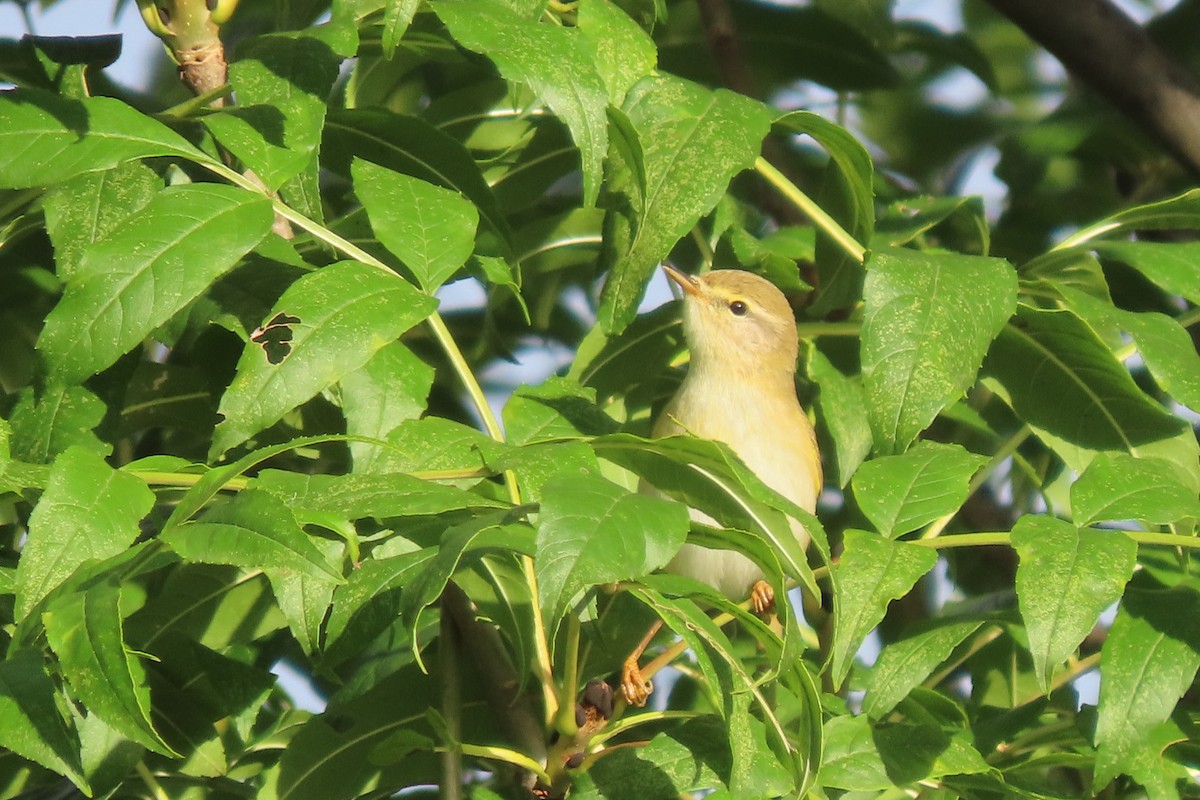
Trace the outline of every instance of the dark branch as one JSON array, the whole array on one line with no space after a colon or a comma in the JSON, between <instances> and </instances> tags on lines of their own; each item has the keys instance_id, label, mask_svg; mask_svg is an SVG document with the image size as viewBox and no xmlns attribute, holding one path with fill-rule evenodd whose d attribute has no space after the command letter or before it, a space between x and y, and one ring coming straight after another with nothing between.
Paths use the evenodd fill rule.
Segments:
<instances>
[{"instance_id":1,"label":"dark branch","mask_svg":"<svg viewBox=\"0 0 1200 800\"><path fill-rule=\"evenodd\" d=\"M1165 55L1140 26L1106 0L987 0L1063 63L1072 74L1095 90L1155 138L1188 170L1200 175L1200 84L1185 68Z\"/></svg>"}]
</instances>

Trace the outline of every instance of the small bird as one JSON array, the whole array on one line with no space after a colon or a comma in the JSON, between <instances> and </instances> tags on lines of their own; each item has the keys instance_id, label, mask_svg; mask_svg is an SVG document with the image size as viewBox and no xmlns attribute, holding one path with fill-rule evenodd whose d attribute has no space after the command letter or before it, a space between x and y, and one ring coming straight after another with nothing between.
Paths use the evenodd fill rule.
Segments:
<instances>
[{"instance_id":1,"label":"small bird","mask_svg":"<svg viewBox=\"0 0 1200 800\"><path fill-rule=\"evenodd\" d=\"M696 278L664 264L664 272L683 290L683 325L692 360L686 378L654 424L653 437L687 433L725 443L768 486L811 513L824 480L814 428L796 397L795 376L798 347L794 315L783 294L769 281L742 270L715 270ZM766 613L774 604L774 593L757 564L739 553L685 544L666 569L708 583L734 600L749 598L756 613ZM629 703L643 706L651 688L638 669L637 660L657 629L657 625L625 664L621 690ZM802 548L808 546L809 533L794 519L791 527ZM699 521L713 521L694 509L691 516Z\"/></svg>"}]
</instances>

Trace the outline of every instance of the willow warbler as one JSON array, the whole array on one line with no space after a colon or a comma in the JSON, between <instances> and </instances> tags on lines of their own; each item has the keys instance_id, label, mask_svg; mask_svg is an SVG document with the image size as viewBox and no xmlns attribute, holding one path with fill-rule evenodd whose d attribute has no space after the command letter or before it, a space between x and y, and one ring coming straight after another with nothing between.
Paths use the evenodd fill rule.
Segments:
<instances>
[{"instance_id":1,"label":"willow warbler","mask_svg":"<svg viewBox=\"0 0 1200 800\"><path fill-rule=\"evenodd\" d=\"M686 432L727 444L764 483L805 510L813 511L822 485L822 472L814 428L796 397L795 376L798 348L794 314L782 293L767 280L742 270L715 270L696 278L664 265L667 276L683 290L683 326L692 359L685 379L654 425L653 436L659 437ZM750 598L755 611L762 614L772 606L775 596L760 567L740 553L685 544L666 569L708 583L734 600ZM642 706L651 688L637 669L638 652L626 663L622 690L629 702ZM810 541L807 531L793 519L791 529L803 548ZM703 513L693 511L693 519L711 522Z\"/></svg>"}]
</instances>

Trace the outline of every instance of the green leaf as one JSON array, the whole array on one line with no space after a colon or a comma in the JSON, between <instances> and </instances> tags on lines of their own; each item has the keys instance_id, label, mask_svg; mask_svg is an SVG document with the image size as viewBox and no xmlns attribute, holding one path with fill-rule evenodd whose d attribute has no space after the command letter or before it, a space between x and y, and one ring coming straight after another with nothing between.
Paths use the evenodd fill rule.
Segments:
<instances>
[{"instance_id":1,"label":"green leaf","mask_svg":"<svg viewBox=\"0 0 1200 800\"><path fill-rule=\"evenodd\" d=\"M1017 285L1015 272L1004 260L951 254L922 253L904 250L872 252L864 289L865 309L862 333L863 376L877 452L886 454L903 451L946 405L958 398L971 386L990 343L1014 311Z\"/></svg>"},{"instance_id":2,"label":"green leaf","mask_svg":"<svg viewBox=\"0 0 1200 800\"><path fill-rule=\"evenodd\" d=\"M28 537L21 552L16 575L16 621L22 620L49 594L80 566L91 560L100 560L120 554L134 542L139 534L139 522L153 507L154 495L140 478L112 469L97 455L77 447L68 450L56 459L45 491L30 516Z\"/></svg>"},{"instance_id":3,"label":"green leaf","mask_svg":"<svg viewBox=\"0 0 1200 800\"><path fill-rule=\"evenodd\" d=\"M1034 667L1040 687L1048 694L1053 673L1077 648L1094 627L1101 612L1119 599L1136 563L1137 545L1122 532L1085 529L1051 517L1026 515L1018 520L1012 531L1012 543L1020 558L1016 579L1016 587L1021 613L1026 625Z\"/></svg>"},{"instance_id":4,"label":"green leaf","mask_svg":"<svg viewBox=\"0 0 1200 800\"><path fill-rule=\"evenodd\" d=\"M1122 210L1078 231L1059 244L1056 249L1066 249L1102 236L1149 229L1191 229L1200 228L1200 189L1194 189L1172 198Z\"/></svg>"},{"instance_id":5,"label":"green leaf","mask_svg":"<svg viewBox=\"0 0 1200 800\"><path fill-rule=\"evenodd\" d=\"M394 57L397 46L410 25L420 4L420 0L401 0L401 2L387 4L384 17L382 44L384 54L389 61Z\"/></svg>"},{"instance_id":6,"label":"green leaf","mask_svg":"<svg viewBox=\"0 0 1200 800\"><path fill-rule=\"evenodd\" d=\"M883 618L889 603L907 594L921 577L933 568L938 556L932 549L902 542L891 541L877 534L851 529L845 532L844 549L838 565L832 572L836 618L833 640L830 648L829 665L830 675L835 687L840 686L849 671L858 648L869 633Z\"/></svg>"},{"instance_id":7,"label":"green leaf","mask_svg":"<svg viewBox=\"0 0 1200 800\"><path fill-rule=\"evenodd\" d=\"M834 217L852 238L865 246L872 239L875 221L873 180L874 168L867 150L849 131L812 112L796 111L784 115L775 121L775 125L790 133L810 136L828 152L830 161L822 191L822 207ZM850 306L859 299L863 276L863 265L847 254L827 236L819 232L816 245L816 262L821 288L812 310L813 315L819 315L830 309Z\"/></svg>"},{"instance_id":8,"label":"green leaf","mask_svg":"<svg viewBox=\"0 0 1200 800\"><path fill-rule=\"evenodd\" d=\"M645 185L630 177L637 167L624 161L618 176L610 180L609 191L625 196L621 206L611 206L606 221L606 248L603 266L611 271L601 297L600 322L606 332L619 332L632 320L648 279L657 264L667 257L674 245L721 199L733 177L753 164L770 125L770 115L766 107L743 96L723 90L714 91L662 73L641 79L629 92L623 109L639 139L644 166Z\"/></svg>"},{"instance_id":9,"label":"green leaf","mask_svg":"<svg viewBox=\"0 0 1200 800\"><path fill-rule=\"evenodd\" d=\"M607 120L605 111L608 101L605 85L592 60L587 42L580 31L524 18L499 4L485 0L440 0L432 6L456 41L465 48L481 54L493 62L505 78L528 85L568 127L582 157L584 206L594 206L598 195L602 174L602 164L607 148Z\"/></svg>"},{"instance_id":10,"label":"green leaf","mask_svg":"<svg viewBox=\"0 0 1200 800\"><path fill-rule=\"evenodd\" d=\"M711 517L727 528L748 532L770 543L786 574L798 580L816 596L817 590L807 556L797 537L797 529L802 528L812 539L824 559L828 557L828 546L824 532L816 518L764 484L723 444L687 436L676 436L647 440L623 434L614 434L592 440L597 455L635 472L656 489Z\"/></svg>"},{"instance_id":11,"label":"green leaf","mask_svg":"<svg viewBox=\"0 0 1200 800\"><path fill-rule=\"evenodd\" d=\"M506 248L510 235L508 225L493 193L468 150L458 141L421 119L397 114L378 108L361 108L333 112L328 115L321 152L324 165L349 177L352 158L356 156L395 171L401 172L460 193L475 205L483 222L498 236Z\"/></svg>"},{"instance_id":12,"label":"green leaf","mask_svg":"<svg viewBox=\"0 0 1200 800\"><path fill-rule=\"evenodd\" d=\"M831 717L825 724L826 748L820 770L822 786L855 791L874 792L892 788L893 784L873 740L871 723L867 716L840 715Z\"/></svg>"},{"instance_id":13,"label":"green leaf","mask_svg":"<svg viewBox=\"0 0 1200 800\"><path fill-rule=\"evenodd\" d=\"M537 535L535 563L538 580L538 600L549 621L551 637L577 592L591 585L635 578L666 565L684 542L689 524L688 511L683 505L644 494L634 494L600 477L582 476L565 476L548 482L543 488Z\"/></svg>"},{"instance_id":14,"label":"green leaf","mask_svg":"<svg viewBox=\"0 0 1200 800\"><path fill-rule=\"evenodd\" d=\"M197 521L175 526L159 537L187 560L203 563L231 565L251 569L270 567L286 568L313 577L342 582L341 574L309 539L297 522L292 509L276 496L265 491L246 490L239 493L234 499L215 507Z\"/></svg>"},{"instance_id":15,"label":"green leaf","mask_svg":"<svg viewBox=\"0 0 1200 800\"><path fill-rule=\"evenodd\" d=\"M398 340L383 347L361 368L345 376L340 382L341 405L346 418L347 434L375 438L383 438L401 423L419 417L425 409L435 371ZM349 445L355 471L369 471L380 454L380 446L366 442L351 441Z\"/></svg>"},{"instance_id":16,"label":"green leaf","mask_svg":"<svg viewBox=\"0 0 1200 800\"><path fill-rule=\"evenodd\" d=\"M485 474L489 472L488 462L503 453L508 447L475 428L441 417L427 416L420 419L404 421L390 432L386 438L388 447L382 448L372 469L373 473L417 473L425 471L453 471ZM480 476L467 474L452 485L469 486L478 482Z\"/></svg>"},{"instance_id":17,"label":"green leaf","mask_svg":"<svg viewBox=\"0 0 1200 800\"><path fill-rule=\"evenodd\" d=\"M322 655L322 664L327 666L335 665L356 654L398 617L400 599L396 593L403 587L410 584L424 569L437 550L431 547L388 557L373 557L366 560L351 573L346 583L337 587L325 629L326 639L325 650Z\"/></svg>"},{"instance_id":18,"label":"green leaf","mask_svg":"<svg viewBox=\"0 0 1200 800\"><path fill-rule=\"evenodd\" d=\"M1166 243L1143 241L1099 241L1091 245L1101 257L1114 259L1133 267L1154 283L1170 293L1182 296L1193 303L1200 304L1200 243L1191 242ZM1200 227L1200 212L1196 219L1196 225ZM1200 210L1200 202L1196 207Z\"/></svg>"},{"instance_id":19,"label":"green leaf","mask_svg":"<svg viewBox=\"0 0 1200 800\"><path fill-rule=\"evenodd\" d=\"M988 458L970 453L957 444L948 445L932 442L921 442L904 455L880 457L861 465L853 480L854 495L859 507L881 534L893 539L915 530L945 515L955 513L967 499L970 479Z\"/></svg>"},{"instance_id":20,"label":"green leaf","mask_svg":"<svg viewBox=\"0 0 1200 800\"><path fill-rule=\"evenodd\" d=\"M930 626L918 632L907 634L903 639L890 643L882 650L872 670L862 708L863 714L875 719L883 718L914 689L922 684L951 654L953 650L979 629L983 622L979 620L935 620Z\"/></svg>"},{"instance_id":21,"label":"green leaf","mask_svg":"<svg viewBox=\"0 0 1200 800\"><path fill-rule=\"evenodd\" d=\"M844 488L869 454L872 446L872 436L868 418L866 396L859 376L845 374L831 362L820 347L808 347L807 352L807 373L810 379L820 387L817 398L818 420L828 431L835 447L832 454L827 451L822 454L827 470L832 459L836 472L838 485Z\"/></svg>"},{"instance_id":22,"label":"green leaf","mask_svg":"<svg viewBox=\"0 0 1200 800\"><path fill-rule=\"evenodd\" d=\"M154 156L176 156L203 163L212 160L161 123L112 98L94 97L79 101L62 98L42 91L19 89L0 94L0 188L23 188L56 184L84 173L110 169L124 162Z\"/></svg>"},{"instance_id":23,"label":"green leaf","mask_svg":"<svg viewBox=\"0 0 1200 800\"><path fill-rule=\"evenodd\" d=\"M657 52L653 39L617 4L608 0L581 0L578 9L577 28L586 42L593 62L607 90L609 100L612 105L619 107L629 89L643 77L651 73L657 62Z\"/></svg>"},{"instance_id":24,"label":"green leaf","mask_svg":"<svg viewBox=\"0 0 1200 800\"><path fill-rule=\"evenodd\" d=\"M335 513L350 519L399 517L433 515L461 509L478 508L504 508L507 504L449 486L444 486L401 473L390 473L363 475L306 475L275 470L265 470L257 477L257 485L282 499L291 508Z\"/></svg>"},{"instance_id":25,"label":"green leaf","mask_svg":"<svg viewBox=\"0 0 1200 800\"><path fill-rule=\"evenodd\" d=\"M66 723L56 701L57 688L47 673L41 651L32 647L14 651L10 649L0 664L0 745L16 754L35 762L52 771L66 776L85 794L92 795L80 761L80 745L77 734Z\"/></svg>"},{"instance_id":26,"label":"green leaf","mask_svg":"<svg viewBox=\"0 0 1200 800\"><path fill-rule=\"evenodd\" d=\"M93 432L106 416L107 408L102 400L83 386L70 386L56 383L45 388L35 401L32 389L23 390L11 414L12 432L11 450L16 458L35 463L48 463L57 455L72 446L78 446L102 456L107 456L113 449Z\"/></svg>"},{"instance_id":27,"label":"green leaf","mask_svg":"<svg viewBox=\"0 0 1200 800\"><path fill-rule=\"evenodd\" d=\"M433 293L461 267L472 253L479 216L474 206L457 193L359 159L354 159L351 168L356 193L365 207L373 229L382 244L402 261L426 292Z\"/></svg>"},{"instance_id":28,"label":"green leaf","mask_svg":"<svg viewBox=\"0 0 1200 800\"><path fill-rule=\"evenodd\" d=\"M1171 524L1190 517L1200 518L1200 503L1194 491L1180 482L1176 468L1168 462L1153 458L1139 459L1123 453L1100 453L1071 487L1071 504L1074 520L1079 525L1135 519L1151 524Z\"/></svg>"},{"instance_id":29,"label":"green leaf","mask_svg":"<svg viewBox=\"0 0 1200 800\"><path fill-rule=\"evenodd\" d=\"M1181 404L1193 409L1200 408L1200 355L1186 330L1173 318L1161 313L1126 311L1073 288L1064 286L1059 288L1059 292L1079 315L1090 322L1096 328L1115 326L1127 331L1132 337L1145 363L1159 386Z\"/></svg>"},{"instance_id":30,"label":"green leaf","mask_svg":"<svg viewBox=\"0 0 1200 800\"><path fill-rule=\"evenodd\" d=\"M340 59L324 42L310 36L272 35L256 37L238 47L236 61L229 65L229 81L237 95L237 104L203 117L204 123L216 138L247 165L268 189L275 190L304 170L320 143L327 98L337 76Z\"/></svg>"},{"instance_id":31,"label":"green leaf","mask_svg":"<svg viewBox=\"0 0 1200 800\"><path fill-rule=\"evenodd\" d=\"M57 379L76 383L109 366L184 308L266 236L273 218L269 200L237 188L214 184L191 184L164 189L139 212L85 252L58 305L50 313L37 343Z\"/></svg>"},{"instance_id":32,"label":"green leaf","mask_svg":"<svg viewBox=\"0 0 1200 800\"><path fill-rule=\"evenodd\" d=\"M157 753L174 757L179 756L157 733L150 721L150 697L144 668L139 657L130 653L124 642L122 604L125 592L116 581L110 580L95 584L81 593L67 594L53 602L43 616L48 641L75 696L90 710L130 739Z\"/></svg>"},{"instance_id":33,"label":"green leaf","mask_svg":"<svg viewBox=\"0 0 1200 800\"><path fill-rule=\"evenodd\" d=\"M1200 595L1193 581L1167 589L1145 587L1136 582L1127 589L1101 652L1102 666L1100 695L1095 737L1097 749L1095 787L1102 788L1116 775L1129 769L1153 728L1169 718L1181 696L1191 686L1200 664Z\"/></svg>"},{"instance_id":34,"label":"green leaf","mask_svg":"<svg viewBox=\"0 0 1200 800\"><path fill-rule=\"evenodd\" d=\"M1031 425L1073 445L1096 450L1123 450L1136 454L1147 445L1178 434L1185 425L1147 397L1085 321L1068 311L1043 311L1021 307L1014 322L1003 329L984 366L985 372L998 380L1016 414Z\"/></svg>"},{"instance_id":35,"label":"green leaf","mask_svg":"<svg viewBox=\"0 0 1200 800\"><path fill-rule=\"evenodd\" d=\"M966 775L987 773L991 768L972 744L970 731L960 730L948 732L932 722L917 723L904 722L896 724L877 725L873 737L888 774L896 785L914 784L918 782L933 781L949 775Z\"/></svg>"},{"instance_id":36,"label":"green leaf","mask_svg":"<svg viewBox=\"0 0 1200 800\"><path fill-rule=\"evenodd\" d=\"M55 247L55 272L63 280L69 279L76 269L86 247L103 238L129 217L140 211L162 187L162 179L146 166L132 161L107 170L83 174L60 185L48 193L43 200L47 231Z\"/></svg>"},{"instance_id":37,"label":"green leaf","mask_svg":"<svg viewBox=\"0 0 1200 800\"><path fill-rule=\"evenodd\" d=\"M427 316L436 308L436 300L419 292L397 276L357 262L338 262L305 275L286 289L264 323L281 318L291 334L290 350L275 364L266 349L251 341L245 348L237 366L237 373L218 406L225 419L215 429L211 451L215 457L279 420L286 413L367 363L374 354Z\"/></svg>"},{"instance_id":38,"label":"green leaf","mask_svg":"<svg viewBox=\"0 0 1200 800\"><path fill-rule=\"evenodd\" d=\"M539 386L520 386L505 404L502 417L508 442L516 444L563 439L573 439L614 432L617 427L617 423L597 406L595 390L581 386L571 379L551 377Z\"/></svg>"}]
</instances>

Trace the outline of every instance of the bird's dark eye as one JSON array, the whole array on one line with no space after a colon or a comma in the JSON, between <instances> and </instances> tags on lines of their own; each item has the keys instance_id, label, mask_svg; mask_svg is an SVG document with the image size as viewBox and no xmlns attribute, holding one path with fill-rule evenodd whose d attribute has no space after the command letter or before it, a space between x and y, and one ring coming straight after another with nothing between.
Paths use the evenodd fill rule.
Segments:
<instances>
[{"instance_id":1,"label":"bird's dark eye","mask_svg":"<svg viewBox=\"0 0 1200 800\"><path fill-rule=\"evenodd\" d=\"M747 304L740 300L735 300L729 303L729 311L736 316L745 316L748 312L749 308Z\"/></svg>"}]
</instances>

